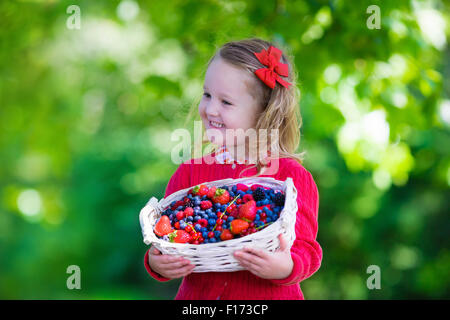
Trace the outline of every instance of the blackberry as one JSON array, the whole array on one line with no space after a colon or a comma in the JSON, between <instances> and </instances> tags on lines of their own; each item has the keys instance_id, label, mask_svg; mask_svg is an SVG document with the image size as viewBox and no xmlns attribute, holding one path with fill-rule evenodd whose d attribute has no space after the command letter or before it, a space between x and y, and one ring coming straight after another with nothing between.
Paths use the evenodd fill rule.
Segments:
<instances>
[{"instance_id":1,"label":"blackberry","mask_svg":"<svg viewBox=\"0 0 450 320\"><path fill-rule=\"evenodd\" d=\"M266 196L263 188L259 187L253 191L253 199L256 201L261 201L261 200L265 199Z\"/></svg>"},{"instance_id":2,"label":"blackberry","mask_svg":"<svg viewBox=\"0 0 450 320\"><path fill-rule=\"evenodd\" d=\"M274 202L277 206L281 207L284 206L285 200L285 195L280 192L278 193L276 193L274 198Z\"/></svg>"}]
</instances>

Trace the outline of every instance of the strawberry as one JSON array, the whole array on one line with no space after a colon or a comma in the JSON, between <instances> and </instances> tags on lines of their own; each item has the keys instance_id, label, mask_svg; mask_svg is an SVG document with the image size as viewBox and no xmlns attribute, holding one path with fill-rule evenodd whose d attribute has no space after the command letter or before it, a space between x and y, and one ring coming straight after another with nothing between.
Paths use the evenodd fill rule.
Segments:
<instances>
[{"instance_id":1,"label":"strawberry","mask_svg":"<svg viewBox=\"0 0 450 320\"><path fill-rule=\"evenodd\" d=\"M158 221L155 226L154 229L155 234L161 237L170 233L174 230L173 229L171 225L170 220L168 216L162 216Z\"/></svg>"},{"instance_id":2,"label":"strawberry","mask_svg":"<svg viewBox=\"0 0 450 320\"><path fill-rule=\"evenodd\" d=\"M216 191L212 200L214 203L227 204L230 200L230 196L228 191L224 189L218 188Z\"/></svg>"},{"instance_id":3,"label":"strawberry","mask_svg":"<svg viewBox=\"0 0 450 320\"><path fill-rule=\"evenodd\" d=\"M209 190L207 186L202 184L200 185L198 185L193 188L193 193L196 195L203 196L207 194Z\"/></svg>"},{"instance_id":4,"label":"strawberry","mask_svg":"<svg viewBox=\"0 0 450 320\"><path fill-rule=\"evenodd\" d=\"M238 218L246 221L249 222L253 221L255 219L257 210L256 206L256 202L253 200L250 201L240 206L239 211Z\"/></svg>"},{"instance_id":5,"label":"strawberry","mask_svg":"<svg viewBox=\"0 0 450 320\"><path fill-rule=\"evenodd\" d=\"M217 188L215 186L211 186L213 187L210 187L208 192L207 195L208 198L211 199L213 198Z\"/></svg>"},{"instance_id":6,"label":"strawberry","mask_svg":"<svg viewBox=\"0 0 450 320\"><path fill-rule=\"evenodd\" d=\"M223 230L220 236L220 238L222 241L229 240L233 239L234 236L233 235L230 231L229 229L224 229L226 230Z\"/></svg>"},{"instance_id":7,"label":"strawberry","mask_svg":"<svg viewBox=\"0 0 450 320\"><path fill-rule=\"evenodd\" d=\"M181 243L186 243L190 241L191 239L191 235L183 230L175 230L175 231L169 234L169 236L170 242Z\"/></svg>"},{"instance_id":8,"label":"strawberry","mask_svg":"<svg viewBox=\"0 0 450 320\"><path fill-rule=\"evenodd\" d=\"M212 207L212 205L211 201L207 200L203 200L205 201L201 201L200 206L202 210L206 210Z\"/></svg>"},{"instance_id":9,"label":"strawberry","mask_svg":"<svg viewBox=\"0 0 450 320\"><path fill-rule=\"evenodd\" d=\"M250 224L246 221L240 219L236 219L231 222L230 227L231 233L235 235L239 234L244 230L248 229L249 225Z\"/></svg>"}]
</instances>

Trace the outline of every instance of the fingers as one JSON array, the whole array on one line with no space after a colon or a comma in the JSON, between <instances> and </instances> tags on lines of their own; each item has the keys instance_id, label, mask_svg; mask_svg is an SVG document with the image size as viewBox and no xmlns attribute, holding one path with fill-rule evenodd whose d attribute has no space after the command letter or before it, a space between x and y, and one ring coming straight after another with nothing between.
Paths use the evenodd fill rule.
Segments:
<instances>
[{"instance_id":1,"label":"fingers","mask_svg":"<svg viewBox=\"0 0 450 320\"><path fill-rule=\"evenodd\" d=\"M264 260L268 259L269 257L268 253L264 250L259 249L255 248L247 247L245 247L243 248L244 252L247 252L260 258Z\"/></svg>"},{"instance_id":2,"label":"fingers","mask_svg":"<svg viewBox=\"0 0 450 320\"><path fill-rule=\"evenodd\" d=\"M155 255L160 255L161 253L156 247L152 246L149 253Z\"/></svg>"},{"instance_id":3,"label":"fingers","mask_svg":"<svg viewBox=\"0 0 450 320\"><path fill-rule=\"evenodd\" d=\"M245 251L241 250L242 251L236 251L234 254L235 258L241 263L243 263L247 265L255 265L259 266L264 264L265 263L265 259L261 258L261 257L250 252Z\"/></svg>"},{"instance_id":4,"label":"fingers","mask_svg":"<svg viewBox=\"0 0 450 320\"><path fill-rule=\"evenodd\" d=\"M192 272L195 267L195 265L189 264L185 266L177 269L167 270L165 273L167 277L172 279L174 278L178 278L186 276Z\"/></svg>"},{"instance_id":5,"label":"fingers","mask_svg":"<svg viewBox=\"0 0 450 320\"><path fill-rule=\"evenodd\" d=\"M279 234L278 238L280 243L279 245L279 249L276 251L285 251L287 248L287 243L282 234Z\"/></svg>"}]
</instances>

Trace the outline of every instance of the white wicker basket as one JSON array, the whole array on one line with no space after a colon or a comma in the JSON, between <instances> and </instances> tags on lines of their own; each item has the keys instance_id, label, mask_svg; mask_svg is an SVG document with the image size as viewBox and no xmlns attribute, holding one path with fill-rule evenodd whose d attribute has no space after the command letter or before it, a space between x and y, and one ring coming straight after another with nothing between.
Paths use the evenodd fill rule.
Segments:
<instances>
[{"instance_id":1,"label":"white wicker basket","mask_svg":"<svg viewBox=\"0 0 450 320\"><path fill-rule=\"evenodd\" d=\"M164 254L168 254L177 256L181 256L187 259L196 266L192 272L228 272L242 270L244 269L233 256L234 251L241 249L245 246L263 249L273 252L279 248L278 234L282 233L290 248L295 240L295 227L297 208L297 191L293 183L292 178L288 177L285 181L280 181L270 177L261 177L257 178L227 179L201 183L209 186L228 186L240 183L250 186L254 184L259 184L277 190L282 190L285 194L285 205L279 217L276 221L259 231L244 237L234 239L215 243L199 244L197 245L185 243L172 243L158 238L153 231L154 225L161 214L172 202L183 198L192 187L180 190L159 201L153 196L141 211L139 217L145 245L153 245Z\"/></svg>"}]
</instances>

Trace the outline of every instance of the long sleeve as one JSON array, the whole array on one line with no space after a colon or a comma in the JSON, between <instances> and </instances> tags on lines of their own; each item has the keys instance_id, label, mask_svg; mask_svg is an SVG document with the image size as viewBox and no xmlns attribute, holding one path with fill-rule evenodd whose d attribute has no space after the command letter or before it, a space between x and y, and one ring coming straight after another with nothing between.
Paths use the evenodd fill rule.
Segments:
<instances>
[{"instance_id":1,"label":"long sleeve","mask_svg":"<svg viewBox=\"0 0 450 320\"><path fill-rule=\"evenodd\" d=\"M189 174L189 170L185 170L187 169L186 163L182 163L177 169L170 179L166 188L164 198L173 193L184 188L190 187L189 186L190 179ZM147 271L153 278L159 281L168 281L172 279L163 277L157 273L152 270L149 264L148 257L149 259L149 254L150 248L146 253L144 257L144 264Z\"/></svg>"},{"instance_id":2,"label":"long sleeve","mask_svg":"<svg viewBox=\"0 0 450 320\"><path fill-rule=\"evenodd\" d=\"M317 187L311 174L305 168L301 168L289 174L292 178L298 194L297 199L298 208L295 227L296 238L291 249L291 254L294 264L293 269L290 275L284 279L272 279L271 281L276 284L289 285L300 282L308 278L319 269L322 259L322 249L316 240L318 229L318 216L319 196Z\"/></svg>"}]
</instances>

